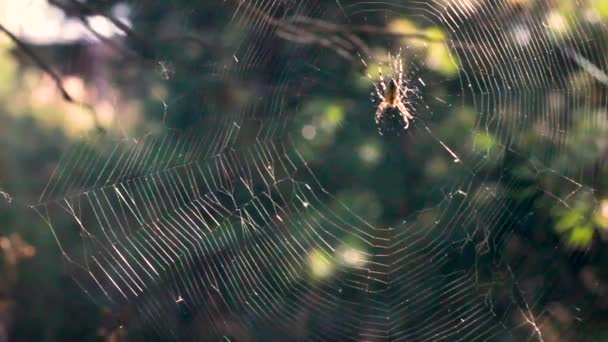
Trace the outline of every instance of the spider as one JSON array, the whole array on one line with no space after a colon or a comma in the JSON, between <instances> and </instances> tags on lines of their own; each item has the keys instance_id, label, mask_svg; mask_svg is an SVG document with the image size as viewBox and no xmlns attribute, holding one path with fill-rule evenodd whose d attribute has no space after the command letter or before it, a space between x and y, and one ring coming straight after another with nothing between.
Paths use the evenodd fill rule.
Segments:
<instances>
[{"instance_id":1,"label":"spider","mask_svg":"<svg viewBox=\"0 0 608 342\"><path fill-rule=\"evenodd\" d=\"M407 88L403 89L402 86L404 81L403 72L403 64L399 54L393 61L392 66L393 70L398 72L397 77L391 76L388 85L386 83L380 66L378 71L380 80L379 85L374 82L374 87L377 94L381 101L377 108L375 115L375 120L376 124L379 124L383 113L390 108L396 108L404 121L404 129L409 128L409 121L414 119L414 116L410 113L405 104Z\"/></svg>"}]
</instances>

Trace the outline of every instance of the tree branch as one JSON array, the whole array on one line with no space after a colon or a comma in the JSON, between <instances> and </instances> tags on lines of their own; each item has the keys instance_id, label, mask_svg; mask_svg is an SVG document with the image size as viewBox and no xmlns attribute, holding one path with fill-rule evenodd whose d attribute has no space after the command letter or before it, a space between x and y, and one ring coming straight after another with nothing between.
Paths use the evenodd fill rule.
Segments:
<instances>
[{"instance_id":1,"label":"tree branch","mask_svg":"<svg viewBox=\"0 0 608 342\"><path fill-rule=\"evenodd\" d=\"M16 45L21 51L25 54L38 66L52 78L57 88L61 94L64 100L70 103L85 107L90 111L96 123L97 130L106 131L100 124L94 109L91 105L80 101L76 101L67 91L64 86L60 75L54 71L52 67L49 65L32 50L28 45L23 42L16 36L2 25L0 23L0 31L4 32Z\"/></svg>"},{"instance_id":2,"label":"tree branch","mask_svg":"<svg viewBox=\"0 0 608 342\"><path fill-rule=\"evenodd\" d=\"M20 50L33 60L33 62L39 66L43 70L53 79L63 98L67 101L72 103L76 103L74 99L72 98L64 87L60 76L45 62L37 55L35 54L33 50L7 29L2 25L0 23L0 31L4 32L17 46Z\"/></svg>"}]
</instances>

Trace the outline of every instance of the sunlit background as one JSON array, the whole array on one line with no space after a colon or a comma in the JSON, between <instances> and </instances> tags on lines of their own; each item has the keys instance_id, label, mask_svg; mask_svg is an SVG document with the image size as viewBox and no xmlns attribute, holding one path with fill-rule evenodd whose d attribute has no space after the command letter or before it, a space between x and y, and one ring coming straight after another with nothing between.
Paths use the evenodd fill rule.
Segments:
<instances>
[{"instance_id":1,"label":"sunlit background","mask_svg":"<svg viewBox=\"0 0 608 342\"><path fill-rule=\"evenodd\" d=\"M245 243L241 247L261 259L269 255L277 269L263 271L290 275L280 286L310 286L321 291L347 288L350 275L365 269L368 283L386 255L413 247L413 255L431 256L436 242L455 255L446 269L435 270L443 282L420 285L440 292L450 277L462 270L481 296L496 297L496 312L486 309L502 327L484 338L502 340L601 340L607 338L608 268L608 118L608 59L608 2L597 0L572 1L502 0L496 10L506 42L475 46L466 37L494 39L481 32L485 1L445 1L469 9L473 24L453 33L416 4L400 7L395 3L342 1L343 10L352 15L353 34L365 42L347 51L350 36L330 29L327 23L343 20L335 2L313 1L301 5L272 1L240 7L239 1L94 1L0 0L0 246L3 262L0 278L0 340L130 340L152 331L163 314L138 321L139 298L114 305L90 288L70 261L83 262L99 248L87 244L72 216L31 208L44 201L54 171L65 174L51 193L59 198L70 194L103 191L100 185L79 189L68 184L72 176L103 174L103 157L114 163L113 146L144 144L157 135L209 137L212 144L237 131L232 149L238 152L248 145L279 143L290 160L304 159L297 171L283 176L295 190L269 186L272 198L256 209L273 208L274 191L292 195L278 206L297 202L302 210L322 208L325 216L298 212L291 217L276 215L271 226L283 223L293 229L303 222L314 221L331 241L310 234L291 244L306 250L300 255L290 248L269 251ZM381 68L387 79L399 72L391 63L399 51L410 91L408 107L416 118L408 130L402 130L397 116L393 129L376 126L373 116L380 100L374 89ZM188 331L189 337L247 340L277 335L278 327L246 330L239 322L241 312L226 312L218 318L193 320L198 326ZM295 13L307 13L325 24L294 21L294 28L311 30L301 37L275 21ZM306 330L316 326L313 307L294 314L304 322L291 332L294 339L315 336ZM156 170L143 164L131 176L155 177ZM273 229L264 226L273 245L283 240ZM500 45L516 47L502 60ZM498 67L492 71L476 58L486 58ZM309 195L302 195L303 184L315 184ZM327 302L311 298L311 306L323 307ZM545 27L549 42L537 37ZM280 264L293 256L296 266ZM265 12L271 30L262 26ZM179 146L182 140L159 140ZM216 263L215 256L197 261ZM560 63L546 60L560 54ZM381 273L378 283L390 284ZM326 43L321 28L329 30ZM233 195L235 203L247 196ZM237 184L225 171L227 182ZM328 326L345 323L338 318ZM195 303L204 312L207 304Z\"/></svg>"}]
</instances>

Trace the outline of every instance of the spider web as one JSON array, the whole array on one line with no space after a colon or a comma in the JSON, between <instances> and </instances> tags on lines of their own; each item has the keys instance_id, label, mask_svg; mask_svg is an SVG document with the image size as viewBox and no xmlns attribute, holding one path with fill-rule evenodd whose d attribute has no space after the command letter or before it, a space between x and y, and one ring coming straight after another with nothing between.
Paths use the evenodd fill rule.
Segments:
<instances>
[{"instance_id":1,"label":"spider web","mask_svg":"<svg viewBox=\"0 0 608 342\"><path fill-rule=\"evenodd\" d=\"M114 309L124 324L138 333L174 338L269 339L274 336L320 340L542 340L565 333L556 328L550 305L561 298L560 259L550 267L526 264L526 256L512 247L517 244L534 254L527 223L537 219L536 206L571 207L579 198L595 194L605 159L605 147L593 155L602 163L590 171L582 167L589 156L577 155L573 146L586 142L579 130L595 135L606 130L606 95L592 87L594 81L605 84L605 40L598 38L606 27L555 14L556 8L542 2L506 1L403 2L399 1L336 1L331 12L323 2L258 1L218 1L219 31L228 46L214 50L197 73L219 89L201 89L201 119L184 129L165 128L136 139L98 136L65 152L34 208L51 228L76 282L95 300ZM447 165L449 176L431 189L415 189L425 197L425 205L383 221L341 198L337 186L327 181L333 173L345 188L377 183L372 179L348 179L348 166L324 162L314 139L302 139L308 111L305 104L328 94L339 94L349 81L341 75L365 67L381 62L378 56L403 50L409 82L415 82L416 96L409 98L415 120L404 134L408 150L427 155L427 161ZM439 44L446 46L458 75L451 77L433 71L421 48L438 42L415 32L373 31L401 17L446 31ZM344 132L364 129L377 138L368 88L346 100L367 116L368 126L361 128L348 118L337 128ZM233 90L253 88L254 96L221 103L214 95L223 87ZM389 167L415 169L417 165L408 165L408 153L388 153ZM446 130L444 113L467 113L472 119ZM322 147L339 154L345 149L338 138ZM510 195L521 188L536 195L515 202ZM542 248L553 248L558 259L560 242L547 239ZM403 150L401 140L386 137L385 144ZM404 179L394 187L417 187L416 182ZM577 302L565 309L580 316ZM180 78L180 67L176 64L170 77ZM469 144L457 144L462 134L467 135ZM406 37L396 45L394 35ZM322 140L320 126L313 132ZM167 103L168 117L175 114ZM585 82L570 77L578 74Z\"/></svg>"}]
</instances>

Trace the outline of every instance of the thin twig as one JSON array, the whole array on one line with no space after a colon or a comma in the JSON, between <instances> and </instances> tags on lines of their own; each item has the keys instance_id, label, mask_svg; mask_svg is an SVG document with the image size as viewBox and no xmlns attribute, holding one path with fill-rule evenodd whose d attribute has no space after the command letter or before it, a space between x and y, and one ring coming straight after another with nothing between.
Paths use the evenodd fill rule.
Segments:
<instances>
[{"instance_id":1,"label":"thin twig","mask_svg":"<svg viewBox=\"0 0 608 342\"><path fill-rule=\"evenodd\" d=\"M61 94L64 100L70 103L81 106L89 110L95 121L97 129L101 131L106 131L100 124L94 109L90 104L80 101L76 101L67 91L64 86L60 75L54 71L52 67L39 57L28 45L23 42L16 36L2 25L0 23L0 31L4 32L17 46L20 50L30 58L46 73L52 78L57 88Z\"/></svg>"},{"instance_id":2,"label":"thin twig","mask_svg":"<svg viewBox=\"0 0 608 342\"><path fill-rule=\"evenodd\" d=\"M370 48L356 33L367 33L405 38L416 38L431 42L445 42L444 39L433 37L423 33L415 32L399 32L387 28L370 25L342 25L329 22L304 16L298 15L281 19L275 18L268 14L244 2L244 10L272 25L277 28L277 34L283 38L297 42L306 44L317 43L323 46L336 49L339 54L345 57L356 49L368 56L371 52ZM328 39L328 33L334 35ZM243 5L240 1L239 6Z\"/></svg>"},{"instance_id":3,"label":"thin twig","mask_svg":"<svg viewBox=\"0 0 608 342\"><path fill-rule=\"evenodd\" d=\"M22 51L29 57L42 69L53 79L57 87L61 93L63 98L68 102L75 103L75 100L72 98L64 87L60 76L30 48L17 37L2 25L0 23L0 31L2 31L16 44L18 48Z\"/></svg>"},{"instance_id":4,"label":"thin twig","mask_svg":"<svg viewBox=\"0 0 608 342\"><path fill-rule=\"evenodd\" d=\"M79 16L78 18L85 28L98 39L104 44L108 46L112 49L124 55L128 55L135 58L141 58L137 52L129 50L119 45L112 40L104 36L95 30L83 16Z\"/></svg>"},{"instance_id":5,"label":"thin twig","mask_svg":"<svg viewBox=\"0 0 608 342\"><path fill-rule=\"evenodd\" d=\"M69 5L62 3L62 1L54 0L49 0L49 3L63 10L68 16L76 16L83 20L88 15L98 15L103 17L110 21L113 25L124 33L139 49L138 53L145 58L151 57L150 54L154 55L150 46L147 41L139 36L126 24L110 15L104 13L100 10L92 5L79 1L73 0L69 0Z\"/></svg>"}]
</instances>

